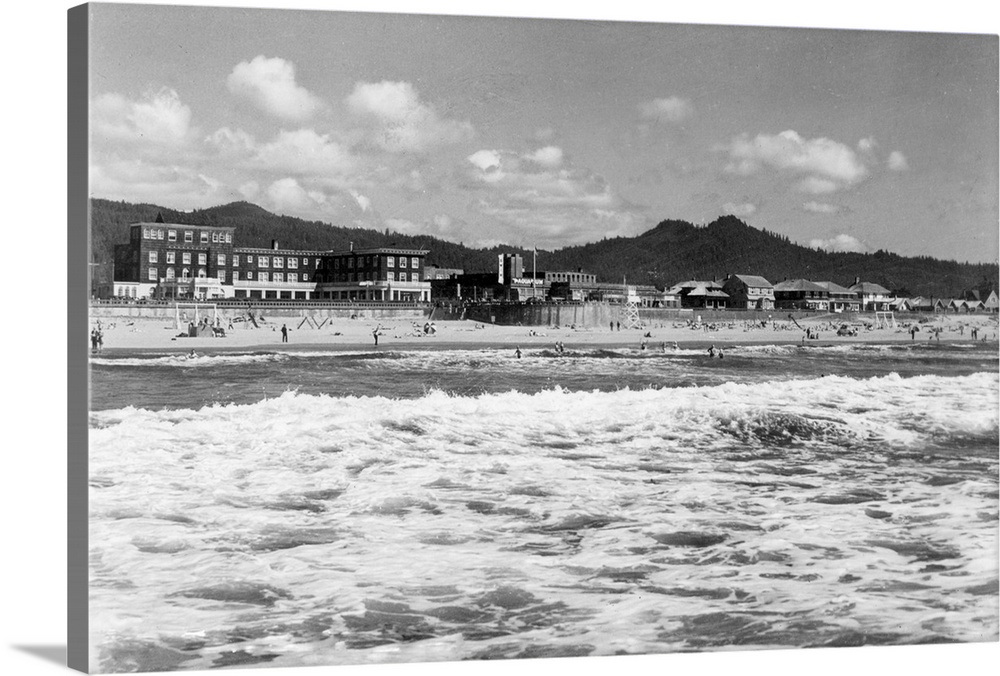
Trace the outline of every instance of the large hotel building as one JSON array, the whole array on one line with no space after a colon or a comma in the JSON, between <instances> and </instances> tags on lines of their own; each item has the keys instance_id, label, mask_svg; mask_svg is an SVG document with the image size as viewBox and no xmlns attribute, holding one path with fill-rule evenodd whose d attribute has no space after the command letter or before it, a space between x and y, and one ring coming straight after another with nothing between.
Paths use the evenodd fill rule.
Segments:
<instances>
[{"instance_id":1,"label":"large hotel building","mask_svg":"<svg viewBox=\"0 0 1000 676\"><path fill-rule=\"evenodd\" d=\"M270 248L234 247L234 227L183 225L157 222L131 224L128 243L115 246L113 282L102 294L120 297L178 300L183 299L337 300L426 302L430 300L430 283L424 280L424 261L428 250L387 247L341 251L282 250L275 241Z\"/></svg>"}]
</instances>

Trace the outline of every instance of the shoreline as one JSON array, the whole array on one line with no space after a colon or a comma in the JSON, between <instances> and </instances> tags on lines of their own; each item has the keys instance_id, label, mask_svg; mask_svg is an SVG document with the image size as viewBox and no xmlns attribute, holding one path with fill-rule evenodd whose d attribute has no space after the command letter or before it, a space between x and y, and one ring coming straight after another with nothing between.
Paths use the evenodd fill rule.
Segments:
<instances>
[{"instance_id":1,"label":"shoreline","mask_svg":"<svg viewBox=\"0 0 1000 676\"><path fill-rule=\"evenodd\" d=\"M221 353L267 351L305 352L319 350L337 352L345 351L441 350L523 350L553 349L558 341L568 350L606 349L640 349L644 341L649 352L662 353L664 342L668 353L676 346L683 349L706 349L712 345L724 349L753 345L824 347L842 345L917 344L922 343L997 346L998 318L994 315L948 317L927 324L912 338L906 325L862 330L855 336L838 336L829 327L829 321L801 321L802 327L818 332L819 338L804 339L805 332L799 329L748 328L729 325L707 331L686 326L668 325L611 331L605 328L538 327L486 325L467 320L435 323L435 334L424 335L415 324L402 322L381 324L373 321L344 319L320 329L288 329L289 342L282 342L279 324L258 328L235 328L224 337L178 337L180 332L160 319L101 321L104 338L103 350L91 354L109 356L150 352L183 353L193 350L198 353ZM972 327L978 330L979 340L971 340ZM373 332L379 328L378 346L374 345ZM97 319L91 318L90 328L97 326Z\"/></svg>"}]
</instances>

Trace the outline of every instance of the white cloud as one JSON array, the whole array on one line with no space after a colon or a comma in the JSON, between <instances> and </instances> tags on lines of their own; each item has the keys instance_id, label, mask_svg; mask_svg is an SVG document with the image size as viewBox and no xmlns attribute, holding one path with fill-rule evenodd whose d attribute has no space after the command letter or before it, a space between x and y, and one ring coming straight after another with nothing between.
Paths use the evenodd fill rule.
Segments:
<instances>
[{"instance_id":1,"label":"white cloud","mask_svg":"<svg viewBox=\"0 0 1000 676\"><path fill-rule=\"evenodd\" d=\"M371 206L371 200L364 195L353 189L350 189L349 192L355 200L360 208L362 212L368 211Z\"/></svg>"},{"instance_id":2,"label":"white cloud","mask_svg":"<svg viewBox=\"0 0 1000 676\"><path fill-rule=\"evenodd\" d=\"M505 150L481 150L469 156L466 187L480 194L470 206L472 210L502 226L510 232L511 243L534 244L545 247L557 247L599 239L604 236L633 235L645 221L644 217L621 200L602 177L589 170L568 165L559 148L550 146L531 153L522 154ZM487 236L494 236L494 229Z\"/></svg>"},{"instance_id":3,"label":"white cloud","mask_svg":"<svg viewBox=\"0 0 1000 676\"><path fill-rule=\"evenodd\" d=\"M500 169L500 156L497 150L479 150L468 157L467 160L484 172L487 172L494 169Z\"/></svg>"},{"instance_id":4,"label":"white cloud","mask_svg":"<svg viewBox=\"0 0 1000 676\"><path fill-rule=\"evenodd\" d=\"M165 88L155 92L148 92L141 100L133 101L114 93L98 96L91 105L92 127L97 141L105 141L176 147L187 144L191 139L193 131L191 127L191 109L181 101L176 91Z\"/></svg>"},{"instance_id":5,"label":"white cloud","mask_svg":"<svg viewBox=\"0 0 1000 676\"><path fill-rule=\"evenodd\" d=\"M899 151L894 151L889 155L888 162L888 167L894 171L905 171L909 169L909 167L907 159L903 153Z\"/></svg>"},{"instance_id":6,"label":"white cloud","mask_svg":"<svg viewBox=\"0 0 1000 676\"><path fill-rule=\"evenodd\" d=\"M352 112L372 127L371 141L377 146L389 152L400 153L412 152L421 153L438 146L452 144L471 139L474 133L471 123L442 118L431 106L420 101L418 94L410 83L385 81L378 83L358 82L346 101Z\"/></svg>"},{"instance_id":7,"label":"white cloud","mask_svg":"<svg viewBox=\"0 0 1000 676\"><path fill-rule=\"evenodd\" d=\"M206 143L220 152L224 160L232 165L320 180L333 184L342 184L355 168L357 160L346 148L328 135L318 133L313 129L281 130L271 141L260 143L245 131L222 128L207 137Z\"/></svg>"},{"instance_id":8,"label":"white cloud","mask_svg":"<svg viewBox=\"0 0 1000 676\"><path fill-rule=\"evenodd\" d=\"M843 144L826 138L804 139L796 132L789 130L776 135L760 134L753 138L743 134L733 139L728 147L730 161L726 168L731 172L747 175L756 173L765 167L805 177L798 187L809 192L830 192L856 184L868 176L869 170L854 150Z\"/></svg>"},{"instance_id":9,"label":"white cloud","mask_svg":"<svg viewBox=\"0 0 1000 676\"><path fill-rule=\"evenodd\" d=\"M552 168L557 167L563 163L563 152L560 147L552 146L546 146L524 156L528 161L533 162L545 168Z\"/></svg>"},{"instance_id":10,"label":"white cloud","mask_svg":"<svg viewBox=\"0 0 1000 676\"><path fill-rule=\"evenodd\" d=\"M813 201L803 203L803 209L812 213L827 214L834 214L839 212L840 208L834 205Z\"/></svg>"},{"instance_id":11,"label":"white cloud","mask_svg":"<svg viewBox=\"0 0 1000 676\"><path fill-rule=\"evenodd\" d=\"M810 240L810 247L832 252L863 252L867 251L867 247L858 239L850 235L845 234L841 234L827 240L817 239Z\"/></svg>"},{"instance_id":12,"label":"white cloud","mask_svg":"<svg viewBox=\"0 0 1000 676\"><path fill-rule=\"evenodd\" d=\"M692 116L694 112L694 106L689 100L674 96L666 98L660 98L639 104L639 113L642 118L665 122L677 123Z\"/></svg>"},{"instance_id":13,"label":"white cloud","mask_svg":"<svg viewBox=\"0 0 1000 676\"><path fill-rule=\"evenodd\" d=\"M323 107L321 101L306 89L296 83L294 64L281 58L268 58L260 54L249 62L245 61L237 64L226 80L230 92L248 99L260 109L270 114L286 120L301 121L306 120Z\"/></svg>"},{"instance_id":14,"label":"white cloud","mask_svg":"<svg viewBox=\"0 0 1000 676\"><path fill-rule=\"evenodd\" d=\"M148 202L180 209L199 208L213 206L236 196L235 192L227 190L223 182L212 176L187 167L171 164L157 164L137 158L120 159L116 158L106 158L101 162L92 164L89 173L91 195L138 202Z\"/></svg>"},{"instance_id":15,"label":"white cloud","mask_svg":"<svg viewBox=\"0 0 1000 676\"><path fill-rule=\"evenodd\" d=\"M752 203L743 203L739 204L728 202L722 206L722 210L724 213L733 215L739 217L745 217L753 215L757 211L757 207Z\"/></svg>"}]
</instances>

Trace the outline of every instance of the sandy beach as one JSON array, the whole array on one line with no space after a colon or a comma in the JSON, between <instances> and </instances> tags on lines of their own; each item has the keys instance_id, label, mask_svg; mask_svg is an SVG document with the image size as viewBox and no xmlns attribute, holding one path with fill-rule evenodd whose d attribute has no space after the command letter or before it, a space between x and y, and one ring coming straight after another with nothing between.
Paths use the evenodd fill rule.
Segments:
<instances>
[{"instance_id":1,"label":"sandy beach","mask_svg":"<svg viewBox=\"0 0 1000 676\"><path fill-rule=\"evenodd\" d=\"M103 333L103 351L110 353L121 350L184 351L212 351L309 348L342 349L375 348L374 331L378 330L378 349L406 349L519 348L523 350L549 348L560 342L567 348L616 347L662 349L664 342L669 346L715 345L721 348L744 344L799 344L816 345L926 341L973 342L973 328L977 329L977 341L997 342L998 320L997 315L935 315L914 319L897 320L897 327L875 328L868 317L850 324L859 330L855 336L838 336L836 329L841 323L835 316L824 316L798 321L798 326L787 320L779 320L765 327L752 327L746 322L732 322L694 327L682 321L654 323L639 329L610 330L606 327L552 327L504 326L464 321L434 322L433 333L424 333L423 324L405 319L383 322L342 318L334 318L319 329L299 324L300 318L273 318L257 327L243 322L234 324L230 331L228 321L223 321L224 337L185 337L172 321L161 318L91 318L90 329L100 326ZM282 343L282 324L288 328L288 343ZM909 327L915 324L919 329L912 337ZM817 338L806 338L806 328Z\"/></svg>"}]
</instances>

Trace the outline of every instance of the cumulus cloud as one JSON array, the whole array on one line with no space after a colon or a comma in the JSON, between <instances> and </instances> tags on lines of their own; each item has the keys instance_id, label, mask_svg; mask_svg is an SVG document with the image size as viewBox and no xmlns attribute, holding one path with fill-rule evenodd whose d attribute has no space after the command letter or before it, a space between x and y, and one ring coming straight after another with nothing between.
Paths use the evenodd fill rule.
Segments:
<instances>
[{"instance_id":1,"label":"cumulus cloud","mask_svg":"<svg viewBox=\"0 0 1000 676\"><path fill-rule=\"evenodd\" d=\"M557 167L563 163L563 152L560 147L552 146L546 146L524 156L529 161L537 164L544 168L552 168Z\"/></svg>"},{"instance_id":2,"label":"cumulus cloud","mask_svg":"<svg viewBox=\"0 0 1000 676\"><path fill-rule=\"evenodd\" d=\"M752 203L736 203L728 202L722 206L722 210L724 213L733 215L739 217L745 217L753 215L757 210L757 206Z\"/></svg>"},{"instance_id":3,"label":"cumulus cloud","mask_svg":"<svg viewBox=\"0 0 1000 676\"><path fill-rule=\"evenodd\" d=\"M203 172L174 164L157 164L137 158L106 158L101 162L96 162L90 166L89 177L91 194L138 202L148 202L181 209L199 208L212 206L235 197L236 193L226 189L223 181Z\"/></svg>"},{"instance_id":4,"label":"cumulus cloud","mask_svg":"<svg viewBox=\"0 0 1000 676\"><path fill-rule=\"evenodd\" d=\"M322 108L321 100L296 82L294 64L281 58L267 58L260 54L251 61L239 63L227 77L227 85L231 93L247 99L260 109L272 115L286 120L299 121L306 120Z\"/></svg>"},{"instance_id":5,"label":"cumulus cloud","mask_svg":"<svg viewBox=\"0 0 1000 676\"><path fill-rule=\"evenodd\" d=\"M356 160L349 150L328 135L319 133L312 129L282 130L272 140L262 143L244 131L221 128L205 139L208 145L215 148L229 162L240 163L252 168L301 177L311 177L333 183L340 181L355 168Z\"/></svg>"},{"instance_id":6,"label":"cumulus cloud","mask_svg":"<svg viewBox=\"0 0 1000 676\"><path fill-rule=\"evenodd\" d=\"M530 153L518 153L506 150L481 150L467 157L468 168L465 187L480 193L470 209L508 228L515 243L554 247L594 240L603 236L632 235L644 221L644 217L620 199L601 176L591 171L568 164L559 148L548 146Z\"/></svg>"},{"instance_id":7,"label":"cumulus cloud","mask_svg":"<svg viewBox=\"0 0 1000 676\"><path fill-rule=\"evenodd\" d=\"M869 170L856 152L846 145L826 138L806 139L794 131L789 130L776 135L760 134L752 138L747 133L734 138L728 146L729 160L727 171L743 175L755 174L766 167L802 177L798 187L804 191L816 193L831 192L856 184L868 176Z\"/></svg>"},{"instance_id":8,"label":"cumulus cloud","mask_svg":"<svg viewBox=\"0 0 1000 676\"><path fill-rule=\"evenodd\" d=\"M474 133L471 123L443 118L431 106L421 101L415 89L410 83L384 81L379 83L358 82L347 100L348 108L371 128L371 142L384 150L395 153L422 153L439 146L452 144L471 139Z\"/></svg>"},{"instance_id":9,"label":"cumulus cloud","mask_svg":"<svg viewBox=\"0 0 1000 676\"><path fill-rule=\"evenodd\" d=\"M91 104L91 119L95 140L161 146L179 146L189 142L194 132L191 126L191 109L181 101L176 91L164 88L156 92L147 92L141 100L131 100L114 92L98 96Z\"/></svg>"},{"instance_id":10,"label":"cumulus cloud","mask_svg":"<svg viewBox=\"0 0 1000 676\"><path fill-rule=\"evenodd\" d=\"M692 116L694 112L694 106L689 100L674 96L666 98L660 98L639 104L639 113L642 118L662 122L677 123Z\"/></svg>"},{"instance_id":11,"label":"cumulus cloud","mask_svg":"<svg viewBox=\"0 0 1000 676\"><path fill-rule=\"evenodd\" d=\"M839 212L840 208L835 205L813 201L810 201L803 204L803 209L809 212L823 214L834 214Z\"/></svg>"},{"instance_id":12,"label":"cumulus cloud","mask_svg":"<svg viewBox=\"0 0 1000 676\"><path fill-rule=\"evenodd\" d=\"M888 162L888 167L894 171L905 171L909 169L909 167L907 159L903 153L899 151L894 151L889 155Z\"/></svg>"},{"instance_id":13,"label":"cumulus cloud","mask_svg":"<svg viewBox=\"0 0 1000 676\"><path fill-rule=\"evenodd\" d=\"M847 234L841 234L829 239L814 239L809 242L812 248L833 252L864 252L868 249L859 239Z\"/></svg>"}]
</instances>

